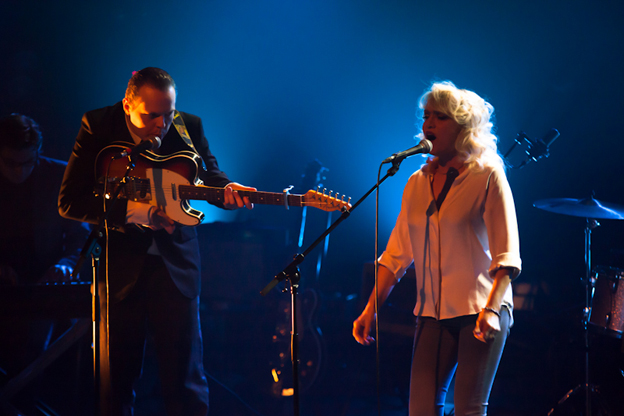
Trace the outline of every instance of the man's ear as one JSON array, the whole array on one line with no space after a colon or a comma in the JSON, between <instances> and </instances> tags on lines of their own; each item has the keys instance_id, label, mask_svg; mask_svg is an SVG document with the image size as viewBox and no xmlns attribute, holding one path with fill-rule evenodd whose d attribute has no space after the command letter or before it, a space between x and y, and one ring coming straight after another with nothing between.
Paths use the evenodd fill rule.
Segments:
<instances>
[{"instance_id":1,"label":"man's ear","mask_svg":"<svg viewBox=\"0 0 624 416\"><path fill-rule=\"evenodd\" d=\"M130 115L130 109L131 107L128 99L124 97L122 101L123 108L126 115Z\"/></svg>"}]
</instances>

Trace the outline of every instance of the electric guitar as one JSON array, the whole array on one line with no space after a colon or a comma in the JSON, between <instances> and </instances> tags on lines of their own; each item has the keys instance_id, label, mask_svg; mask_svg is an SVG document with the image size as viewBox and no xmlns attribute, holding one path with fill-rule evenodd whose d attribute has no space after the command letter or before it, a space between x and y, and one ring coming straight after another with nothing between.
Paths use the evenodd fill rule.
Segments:
<instances>
[{"instance_id":1,"label":"electric guitar","mask_svg":"<svg viewBox=\"0 0 624 416\"><path fill-rule=\"evenodd\" d=\"M190 151L182 151L165 156L146 151L138 156L128 156L118 159L112 159L128 147L125 143L114 143L101 150L96 159L95 174L101 188L105 189L107 196L116 190L125 174L129 161L133 164L118 197L152 205L160 208L175 222L183 225L192 226L200 224L204 216L202 212L191 207L188 200L202 200L212 203L223 203L225 188L221 188L204 186L198 175L201 160L200 156ZM308 206L326 211L344 211L351 208L350 199L344 201L345 195L340 200L337 193L311 190L302 195L290 194L289 188L280 193L238 190L239 195L248 197L253 204L281 205L287 209L291 206L300 207ZM104 187L105 177L108 184Z\"/></svg>"}]
</instances>

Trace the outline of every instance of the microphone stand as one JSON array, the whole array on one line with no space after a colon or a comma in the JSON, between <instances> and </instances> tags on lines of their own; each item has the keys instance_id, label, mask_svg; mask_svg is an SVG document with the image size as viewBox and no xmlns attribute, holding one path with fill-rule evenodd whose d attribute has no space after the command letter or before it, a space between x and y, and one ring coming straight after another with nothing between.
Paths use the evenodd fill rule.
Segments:
<instances>
[{"instance_id":1,"label":"microphone stand","mask_svg":"<svg viewBox=\"0 0 624 416\"><path fill-rule=\"evenodd\" d=\"M131 170L134 169L135 165L131 157L128 157L128 164L125 172L117 188L112 194L108 208L104 210L104 213L97 226L93 228L83 247L71 276L72 280L77 278L78 273L87 257L92 256L92 275L93 275L91 287L92 299L92 328L94 393L95 397L94 402L94 415L101 415L100 391L101 385L100 360L101 356L100 345L101 336L100 331L100 299L98 287L99 285L99 264L101 252L101 247L97 240L103 236L103 230L111 210L118 198L121 191L125 186ZM108 174L105 177L103 197L106 198L106 189Z\"/></svg>"},{"instance_id":2,"label":"microphone stand","mask_svg":"<svg viewBox=\"0 0 624 416\"><path fill-rule=\"evenodd\" d=\"M388 169L386 175L380 180L367 192L349 209L344 209L340 217L328 228L302 253L295 255L293 261L282 271L273 278L262 290L260 294L265 297L280 281L288 280L290 289L289 290L291 297L291 355L293 382L293 404L294 416L299 416L300 399L299 382L299 354L297 314L297 298L299 283L301 277L299 268L298 266L305 260L306 256L346 219L350 216L351 212L355 209L390 176L394 176L399 169L400 164L405 158L396 158L392 161L392 167Z\"/></svg>"}]
</instances>

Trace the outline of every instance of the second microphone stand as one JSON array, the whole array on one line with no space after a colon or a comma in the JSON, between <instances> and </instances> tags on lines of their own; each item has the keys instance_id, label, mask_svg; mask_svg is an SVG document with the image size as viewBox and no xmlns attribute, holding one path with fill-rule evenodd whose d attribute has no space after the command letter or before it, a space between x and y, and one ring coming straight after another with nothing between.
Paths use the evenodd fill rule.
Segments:
<instances>
[{"instance_id":1,"label":"second microphone stand","mask_svg":"<svg viewBox=\"0 0 624 416\"><path fill-rule=\"evenodd\" d=\"M108 174L105 175L104 184L103 198L110 199L107 209L105 205L104 214L95 228L93 228L82 249L72 274L72 279L77 279L77 276L84 262L88 256L92 256L92 269L93 269L91 289L92 297L92 331L93 353L93 371L94 393L95 397L94 404L94 415L99 415L102 413L101 390L102 386L101 381L101 350L100 343L101 339L100 316L99 275L99 266L101 251L101 247L97 240L101 238L110 212L113 206L118 199L121 192L125 186L130 172L135 166L131 156L130 157L124 175L110 198L107 198L106 188L108 180Z\"/></svg>"},{"instance_id":2,"label":"second microphone stand","mask_svg":"<svg viewBox=\"0 0 624 416\"><path fill-rule=\"evenodd\" d=\"M279 282L286 280L289 282L289 290L291 298L291 355L293 382L293 400L294 416L299 416L300 408L299 367L299 354L297 312L297 299L299 284L301 277L299 266L305 259L307 255L331 233L336 228L346 219L350 216L351 212L355 209L374 191L389 177L394 175L398 172L400 164L405 158L396 158L392 160L392 167L388 169L386 175L381 179L353 205L350 209L344 208L339 218L328 228L302 253L296 254L292 262L281 272L274 277L264 288L260 293L262 296L266 296Z\"/></svg>"}]
</instances>

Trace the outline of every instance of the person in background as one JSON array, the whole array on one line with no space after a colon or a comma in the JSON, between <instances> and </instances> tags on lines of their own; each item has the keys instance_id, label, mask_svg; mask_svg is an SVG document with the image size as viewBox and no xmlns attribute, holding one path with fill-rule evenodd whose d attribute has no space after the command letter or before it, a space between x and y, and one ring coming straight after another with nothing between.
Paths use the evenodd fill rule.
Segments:
<instances>
[{"instance_id":1,"label":"person in background","mask_svg":"<svg viewBox=\"0 0 624 416\"><path fill-rule=\"evenodd\" d=\"M0 292L5 287L70 282L72 273L89 232L88 224L63 219L58 213L57 199L66 165L64 162L46 157L41 154L43 138L38 125L32 118L19 114L11 114L0 119ZM15 376L42 353L48 345L54 326L53 319L22 320L6 319L0 325L0 368L9 378Z\"/></svg>"},{"instance_id":2,"label":"person in background","mask_svg":"<svg viewBox=\"0 0 624 416\"><path fill-rule=\"evenodd\" d=\"M120 198L108 210L107 241L100 241L103 249L100 278L101 334L101 415L132 415L134 404L134 383L141 375L146 336L150 332L156 351L160 383L168 415L200 416L208 413L208 387L203 367L202 337L199 318L200 254L196 230L173 221L165 210L146 203ZM115 142L122 142L129 147L157 138L163 143L155 152L161 155L172 155L181 151L191 152L201 157L198 168L199 177L205 185L224 188L223 200L215 204L226 209L253 208L247 197L242 198L235 190L256 190L233 182L219 169L216 159L210 151L200 117L176 110L176 88L173 78L161 68L148 67L133 73L122 101L111 106L87 112L83 117L59 195L59 211L64 217L97 224L104 214L102 197L94 192L99 178L105 172L95 172L100 151Z\"/></svg>"},{"instance_id":3,"label":"person in background","mask_svg":"<svg viewBox=\"0 0 624 416\"><path fill-rule=\"evenodd\" d=\"M404 190L401 210L384 252L379 259L378 284L379 306L384 302L398 280L413 262L415 267L417 300L415 305L416 327L413 350L409 406L409 416L443 415L446 392L454 374L456 379L454 393L455 415L486 415L489 395L511 324L513 304L511 283L521 271L518 230L512 192L505 176L502 158L498 155L492 121L493 107L474 92L457 88L453 83L446 81L433 84L420 99L420 107L423 112L422 131L418 137L432 141L431 158L411 176ZM354 322L353 335L359 344L368 345L375 340L370 334L376 318L374 289L365 308Z\"/></svg>"},{"instance_id":4,"label":"person in background","mask_svg":"<svg viewBox=\"0 0 624 416\"><path fill-rule=\"evenodd\" d=\"M58 213L57 198L65 168L67 163L41 155L42 137L39 127L33 119L19 114L11 114L0 119L0 209L0 283L13 285L69 282L72 272L89 231L88 225L64 219Z\"/></svg>"}]
</instances>

